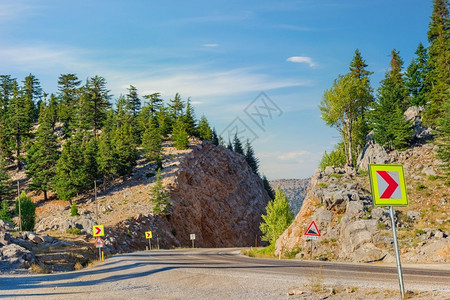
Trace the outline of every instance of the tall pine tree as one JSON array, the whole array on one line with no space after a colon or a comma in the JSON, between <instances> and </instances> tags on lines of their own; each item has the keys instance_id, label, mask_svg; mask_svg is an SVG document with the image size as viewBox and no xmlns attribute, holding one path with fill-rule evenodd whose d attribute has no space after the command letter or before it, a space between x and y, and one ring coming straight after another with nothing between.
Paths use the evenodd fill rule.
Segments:
<instances>
[{"instance_id":1,"label":"tall pine tree","mask_svg":"<svg viewBox=\"0 0 450 300\"><path fill-rule=\"evenodd\" d=\"M426 79L428 71L428 56L427 49L420 42L415 53L416 57L412 59L412 60L405 73L406 79L406 85L410 98L409 105L414 106L424 106L426 103L426 98L425 96L427 92Z\"/></svg>"},{"instance_id":2,"label":"tall pine tree","mask_svg":"<svg viewBox=\"0 0 450 300\"><path fill-rule=\"evenodd\" d=\"M450 29L449 6L448 0L434 0L433 10L428 32L428 40L430 44L428 50L429 58L428 62L429 68L427 75L427 83L430 88L426 95L428 107L425 113L425 119L428 124L435 126L438 124L439 120L444 114L444 108L446 100L448 97L448 89L450 85Z\"/></svg>"}]
</instances>

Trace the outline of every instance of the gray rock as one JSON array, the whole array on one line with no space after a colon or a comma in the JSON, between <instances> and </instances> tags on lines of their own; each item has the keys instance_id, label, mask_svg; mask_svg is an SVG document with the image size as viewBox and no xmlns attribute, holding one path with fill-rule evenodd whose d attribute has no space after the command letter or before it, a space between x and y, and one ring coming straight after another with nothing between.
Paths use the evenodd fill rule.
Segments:
<instances>
[{"instance_id":1,"label":"gray rock","mask_svg":"<svg viewBox=\"0 0 450 300\"><path fill-rule=\"evenodd\" d=\"M371 144L366 145L362 152L358 158L357 163L358 168L363 170L367 170L370 163L382 164L390 161L390 158L386 151L383 147L378 144L374 143L369 143Z\"/></svg>"},{"instance_id":2,"label":"gray rock","mask_svg":"<svg viewBox=\"0 0 450 300\"><path fill-rule=\"evenodd\" d=\"M27 235L27 239L33 242L34 243L39 244L43 242L43 238L42 240L39 236L32 232L28 232Z\"/></svg>"},{"instance_id":3,"label":"gray rock","mask_svg":"<svg viewBox=\"0 0 450 300\"><path fill-rule=\"evenodd\" d=\"M331 166L327 166L324 171L325 175L327 175L327 176L335 173L335 168Z\"/></svg>"},{"instance_id":4,"label":"gray rock","mask_svg":"<svg viewBox=\"0 0 450 300\"><path fill-rule=\"evenodd\" d=\"M423 167L422 173L428 176L433 175L431 176L435 176L437 174L435 170L431 167L425 167L424 169Z\"/></svg>"},{"instance_id":5,"label":"gray rock","mask_svg":"<svg viewBox=\"0 0 450 300\"><path fill-rule=\"evenodd\" d=\"M10 233L5 231L0 231L0 246L4 246L10 244Z\"/></svg>"},{"instance_id":6,"label":"gray rock","mask_svg":"<svg viewBox=\"0 0 450 300\"><path fill-rule=\"evenodd\" d=\"M440 239L444 238L444 233L441 231L437 231L438 232L435 232L434 236L436 237L434 238Z\"/></svg>"},{"instance_id":7,"label":"gray rock","mask_svg":"<svg viewBox=\"0 0 450 300\"><path fill-rule=\"evenodd\" d=\"M419 218L420 214L420 212L416 211L409 211L408 210L407 215L410 219L415 220Z\"/></svg>"},{"instance_id":8,"label":"gray rock","mask_svg":"<svg viewBox=\"0 0 450 300\"><path fill-rule=\"evenodd\" d=\"M9 262L13 264L19 264L23 267L27 268L31 266L31 264L36 262L36 258L32 252L16 244L9 244L0 249L3 257L2 259Z\"/></svg>"},{"instance_id":9,"label":"gray rock","mask_svg":"<svg viewBox=\"0 0 450 300\"><path fill-rule=\"evenodd\" d=\"M378 220L381 221L386 219L389 215L388 211L387 210L380 207L376 207L372 209L372 217L374 220Z\"/></svg>"}]
</instances>

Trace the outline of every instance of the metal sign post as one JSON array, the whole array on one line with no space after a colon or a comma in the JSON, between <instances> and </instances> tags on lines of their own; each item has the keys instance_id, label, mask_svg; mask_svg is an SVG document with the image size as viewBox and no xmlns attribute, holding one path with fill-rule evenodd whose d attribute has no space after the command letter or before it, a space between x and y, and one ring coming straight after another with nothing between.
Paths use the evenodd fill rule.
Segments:
<instances>
[{"instance_id":1,"label":"metal sign post","mask_svg":"<svg viewBox=\"0 0 450 300\"><path fill-rule=\"evenodd\" d=\"M392 229L394 244L395 253L396 259L397 269L399 281L399 285L401 293L402 299L405 297L405 292L401 264L399 250L396 232L396 228L394 208L390 205L389 209L392 225Z\"/></svg>"},{"instance_id":2,"label":"metal sign post","mask_svg":"<svg viewBox=\"0 0 450 300\"><path fill-rule=\"evenodd\" d=\"M374 206L389 206L389 211L392 225L392 229L397 268L398 277L401 295L403 299L405 296L405 292L398 244L396 230L394 206L408 206L407 190L404 173L403 165L370 164L369 164L369 178L371 187Z\"/></svg>"},{"instance_id":3,"label":"metal sign post","mask_svg":"<svg viewBox=\"0 0 450 300\"><path fill-rule=\"evenodd\" d=\"M311 260L312 260L313 246L313 239L310 239L311 244L310 259Z\"/></svg>"}]
</instances>

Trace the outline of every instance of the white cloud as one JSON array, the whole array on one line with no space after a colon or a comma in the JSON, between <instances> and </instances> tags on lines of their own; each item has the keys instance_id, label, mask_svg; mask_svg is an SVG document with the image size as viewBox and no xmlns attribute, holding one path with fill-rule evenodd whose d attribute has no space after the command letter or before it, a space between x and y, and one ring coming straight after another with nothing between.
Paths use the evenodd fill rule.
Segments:
<instances>
[{"instance_id":1,"label":"white cloud","mask_svg":"<svg viewBox=\"0 0 450 300\"><path fill-rule=\"evenodd\" d=\"M222 102L228 96L251 92L269 91L274 89L310 85L312 81L275 77L261 68L243 68L225 69L206 64L184 65L177 65L173 66L152 61L142 65L138 68L131 69L126 67L141 58L139 54L134 56L135 60L123 62L124 53L115 53L120 59L111 58L107 61L98 59L98 53L76 48L47 45L34 45L30 46L17 46L0 48L0 69L9 70L19 70L23 72L30 72L37 75L49 75L55 78L63 73L76 73L81 80L89 76L99 75L105 77L112 92L116 96L126 92L126 88L131 84L137 87L140 94L148 94L156 92L160 92L164 98L171 97L177 92L196 101L210 104ZM56 89L56 83L48 88Z\"/></svg>"},{"instance_id":2,"label":"white cloud","mask_svg":"<svg viewBox=\"0 0 450 300\"><path fill-rule=\"evenodd\" d=\"M212 48L217 47L220 45L216 43L209 43L207 44L203 44L204 47L211 47Z\"/></svg>"},{"instance_id":3,"label":"white cloud","mask_svg":"<svg viewBox=\"0 0 450 300\"><path fill-rule=\"evenodd\" d=\"M18 1L8 1L8 3L0 3L0 22L3 21L3 22L9 20L13 19L24 18L26 12L28 14L31 13L36 13L36 7L30 6L32 5L27 5Z\"/></svg>"},{"instance_id":4,"label":"white cloud","mask_svg":"<svg viewBox=\"0 0 450 300\"><path fill-rule=\"evenodd\" d=\"M290 62L299 63L305 63L309 65L311 67L315 67L316 64L314 63L310 57L298 56L292 56L294 57L289 57L286 61Z\"/></svg>"}]
</instances>

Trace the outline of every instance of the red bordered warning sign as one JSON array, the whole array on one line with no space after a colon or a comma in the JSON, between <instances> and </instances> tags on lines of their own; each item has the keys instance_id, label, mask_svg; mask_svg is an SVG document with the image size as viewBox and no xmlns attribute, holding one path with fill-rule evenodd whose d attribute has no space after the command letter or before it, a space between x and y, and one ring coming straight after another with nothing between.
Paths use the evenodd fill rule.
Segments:
<instances>
[{"instance_id":1,"label":"red bordered warning sign","mask_svg":"<svg viewBox=\"0 0 450 300\"><path fill-rule=\"evenodd\" d=\"M312 221L308 228L305 232L304 234L307 238L316 239L321 236L320 232L315 222L313 221Z\"/></svg>"},{"instance_id":2,"label":"red bordered warning sign","mask_svg":"<svg viewBox=\"0 0 450 300\"><path fill-rule=\"evenodd\" d=\"M100 236L98 237L97 238L94 244L95 246L95 247L99 248L104 247L104 242L101 238Z\"/></svg>"}]
</instances>

